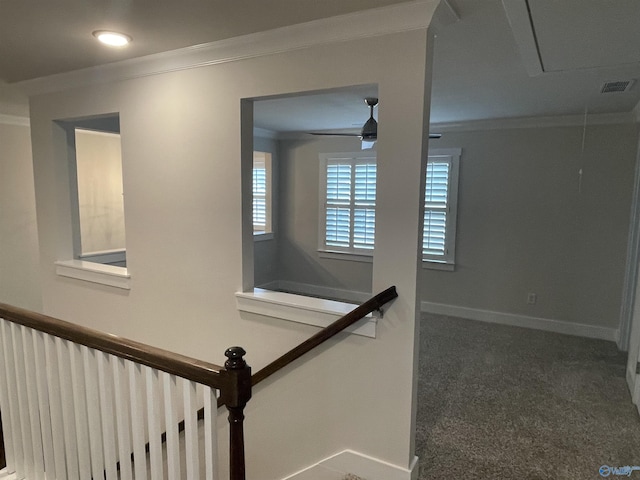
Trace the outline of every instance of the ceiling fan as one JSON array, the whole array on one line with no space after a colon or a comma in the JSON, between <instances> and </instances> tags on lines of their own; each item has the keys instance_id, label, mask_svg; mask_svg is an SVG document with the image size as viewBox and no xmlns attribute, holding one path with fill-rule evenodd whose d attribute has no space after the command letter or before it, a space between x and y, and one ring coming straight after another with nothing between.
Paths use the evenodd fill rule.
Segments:
<instances>
[{"instance_id":1,"label":"ceiling fan","mask_svg":"<svg viewBox=\"0 0 640 480\"><path fill-rule=\"evenodd\" d=\"M378 103L378 98L372 97L366 97L364 100L365 104L370 108L370 116L363 126L360 133L325 132L308 132L312 135L321 136L355 136L366 142L375 142L377 139L377 122L374 118L373 113L374 108ZM430 133L429 138L434 139L441 138L441 134L437 133Z\"/></svg>"}]
</instances>

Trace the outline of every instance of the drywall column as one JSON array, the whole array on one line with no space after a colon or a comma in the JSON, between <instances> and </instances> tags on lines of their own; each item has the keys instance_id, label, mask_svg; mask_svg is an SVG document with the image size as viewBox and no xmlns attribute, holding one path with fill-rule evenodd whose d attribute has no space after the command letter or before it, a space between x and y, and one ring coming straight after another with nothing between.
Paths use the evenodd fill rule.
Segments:
<instances>
[{"instance_id":1,"label":"drywall column","mask_svg":"<svg viewBox=\"0 0 640 480\"><path fill-rule=\"evenodd\" d=\"M379 106L379 119L380 123L377 164L377 189L376 240L373 271L373 291L378 292L391 285L396 285L399 296L389 309L379 327L382 336L389 330L396 330L393 341L398 343L391 349L407 355L401 359L404 364L396 366L397 377L391 380L394 385L384 385L390 391L412 389L411 395L405 395L399 398L399 402L412 402L406 405L398 405L398 410L407 412L406 423L392 426L413 433L406 436L407 445L401 447L410 454L408 465L414 462L417 370L419 331L418 325L420 313L417 284L420 261L420 246L423 204L422 196L428 147L428 139L430 102L432 43L430 35L425 31L422 41L427 42L426 57L423 62L412 64L412 71L406 71L402 77L395 79L393 91L399 94L390 101L381 82L380 95L386 101Z\"/></svg>"}]
</instances>

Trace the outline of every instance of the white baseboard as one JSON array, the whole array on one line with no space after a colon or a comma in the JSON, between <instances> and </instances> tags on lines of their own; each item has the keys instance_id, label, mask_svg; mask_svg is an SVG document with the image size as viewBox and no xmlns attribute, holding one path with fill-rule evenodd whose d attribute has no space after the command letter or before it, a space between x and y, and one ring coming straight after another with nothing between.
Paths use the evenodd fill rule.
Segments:
<instances>
[{"instance_id":1,"label":"white baseboard","mask_svg":"<svg viewBox=\"0 0 640 480\"><path fill-rule=\"evenodd\" d=\"M7 468L5 467L4 469L0 470L0 479L3 480L17 480L17 477L15 473L9 473Z\"/></svg>"},{"instance_id":2,"label":"white baseboard","mask_svg":"<svg viewBox=\"0 0 640 480\"><path fill-rule=\"evenodd\" d=\"M580 324L566 321L491 311L423 301L421 305L421 311L431 313L458 317L492 323L522 327L571 335L617 342L618 334L618 329L585 324Z\"/></svg>"},{"instance_id":3,"label":"white baseboard","mask_svg":"<svg viewBox=\"0 0 640 480\"><path fill-rule=\"evenodd\" d=\"M277 280L263 285L259 285L259 287L269 290L286 291L293 292L304 295L314 296L322 298L330 298L353 303L363 303L373 296L371 293L362 292L310 284L284 280Z\"/></svg>"},{"instance_id":4,"label":"white baseboard","mask_svg":"<svg viewBox=\"0 0 640 480\"><path fill-rule=\"evenodd\" d=\"M346 474L352 474L367 480L416 480L418 473L418 457L414 457L412 464L408 469L371 457L350 450L346 450L327 458L307 468L288 476L284 480L342 480Z\"/></svg>"}]
</instances>

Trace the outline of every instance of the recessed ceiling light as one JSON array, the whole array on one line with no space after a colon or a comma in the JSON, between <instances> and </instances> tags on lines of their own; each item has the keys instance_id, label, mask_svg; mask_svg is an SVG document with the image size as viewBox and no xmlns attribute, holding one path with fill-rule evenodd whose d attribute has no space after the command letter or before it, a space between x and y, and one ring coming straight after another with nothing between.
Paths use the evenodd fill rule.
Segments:
<instances>
[{"instance_id":1,"label":"recessed ceiling light","mask_svg":"<svg viewBox=\"0 0 640 480\"><path fill-rule=\"evenodd\" d=\"M98 30L93 32L93 36L103 43L109 46L117 47L121 47L125 46L130 43L133 39L129 36L121 33L110 31L102 30Z\"/></svg>"}]
</instances>

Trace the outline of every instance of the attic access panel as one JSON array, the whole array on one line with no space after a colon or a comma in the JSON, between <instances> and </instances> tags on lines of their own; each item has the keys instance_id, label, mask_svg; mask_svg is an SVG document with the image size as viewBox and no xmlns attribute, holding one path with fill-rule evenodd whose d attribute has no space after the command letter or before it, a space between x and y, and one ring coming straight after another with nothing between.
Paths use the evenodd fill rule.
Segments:
<instances>
[{"instance_id":1,"label":"attic access panel","mask_svg":"<svg viewBox=\"0 0 640 480\"><path fill-rule=\"evenodd\" d=\"M564 0L560 1L538 0L508 0L504 3L508 13L512 4L520 3L520 11L528 11L530 26L539 58L544 72L551 72L635 64L640 62L640 31L637 20L640 16L640 3L636 0L618 0L614 2L603 0ZM511 22L517 38L514 22ZM522 10L522 3L528 8ZM526 22L520 27L526 28Z\"/></svg>"}]
</instances>

